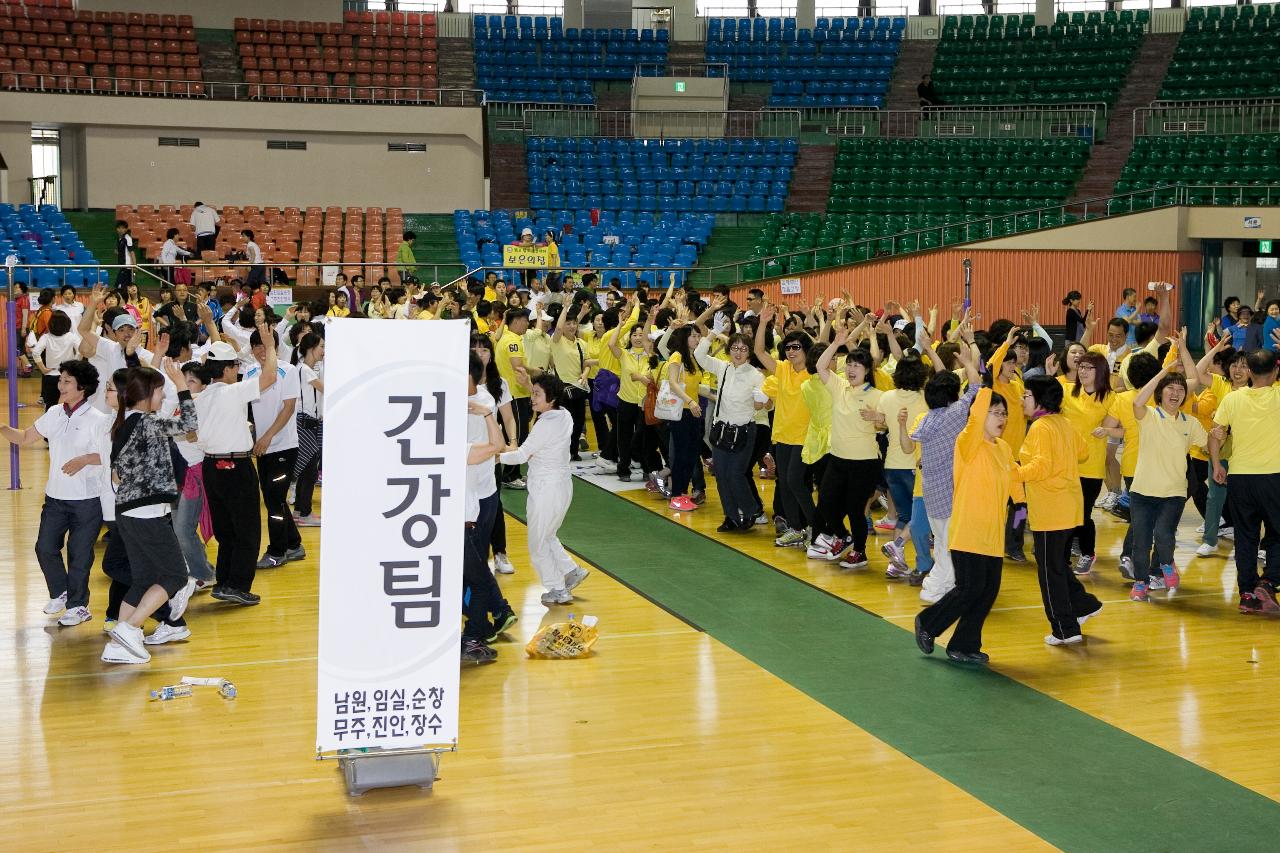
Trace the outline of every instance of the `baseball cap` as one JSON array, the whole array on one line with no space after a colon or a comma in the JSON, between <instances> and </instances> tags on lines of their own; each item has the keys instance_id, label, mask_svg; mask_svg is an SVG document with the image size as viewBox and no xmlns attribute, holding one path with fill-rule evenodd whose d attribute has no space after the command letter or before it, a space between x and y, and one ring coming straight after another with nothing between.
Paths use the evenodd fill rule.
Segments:
<instances>
[{"instance_id":1,"label":"baseball cap","mask_svg":"<svg viewBox=\"0 0 1280 853\"><path fill-rule=\"evenodd\" d=\"M118 330L125 326L137 327L137 323L132 316L127 312L116 317L112 322L112 330Z\"/></svg>"},{"instance_id":2,"label":"baseball cap","mask_svg":"<svg viewBox=\"0 0 1280 853\"><path fill-rule=\"evenodd\" d=\"M221 341L217 341L211 346L208 355L208 360L221 361L233 361L237 359L237 355L234 349L228 343Z\"/></svg>"},{"instance_id":3,"label":"baseball cap","mask_svg":"<svg viewBox=\"0 0 1280 853\"><path fill-rule=\"evenodd\" d=\"M893 326L894 330L899 331L904 330L909 323L904 317L894 322Z\"/></svg>"}]
</instances>

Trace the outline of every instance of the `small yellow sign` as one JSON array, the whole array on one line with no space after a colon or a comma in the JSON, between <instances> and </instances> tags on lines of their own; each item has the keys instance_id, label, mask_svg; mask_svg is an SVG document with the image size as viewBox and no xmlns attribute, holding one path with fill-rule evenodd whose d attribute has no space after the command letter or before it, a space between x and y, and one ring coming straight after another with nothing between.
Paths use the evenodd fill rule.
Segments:
<instances>
[{"instance_id":1,"label":"small yellow sign","mask_svg":"<svg viewBox=\"0 0 1280 853\"><path fill-rule=\"evenodd\" d=\"M548 246L534 246L504 245L503 266L507 268L535 268L544 269L549 267Z\"/></svg>"}]
</instances>

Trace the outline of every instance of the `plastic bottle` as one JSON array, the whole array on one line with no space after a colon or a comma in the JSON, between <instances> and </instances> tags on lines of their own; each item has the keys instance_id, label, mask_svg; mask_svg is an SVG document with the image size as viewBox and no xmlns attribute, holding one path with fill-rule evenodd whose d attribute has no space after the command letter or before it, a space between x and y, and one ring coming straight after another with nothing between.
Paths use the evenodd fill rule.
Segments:
<instances>
[{"instance_id":1,"label":"plastic bottle","mask_svg":"<svg viewBox=\"0 0 1280 853\"><path fill-rule=\"evenodd\" d=\"M229 681L223 681L219 689L220 695L225 699L235 699L237 695L237 690L234 684Z\"/></svg>"},{"instance_id":2,"label":"plastic bottle","mask_svg":"<svg viewBox=\"0 0 1280 853\"><path fill-rule=\"evenodd\" d=\"M189 697L192 695L192 689L190 685L176 685L166 686L150 692L150 699L156 701L167 701L178 698Z\"/></svg>"}]
</instances>

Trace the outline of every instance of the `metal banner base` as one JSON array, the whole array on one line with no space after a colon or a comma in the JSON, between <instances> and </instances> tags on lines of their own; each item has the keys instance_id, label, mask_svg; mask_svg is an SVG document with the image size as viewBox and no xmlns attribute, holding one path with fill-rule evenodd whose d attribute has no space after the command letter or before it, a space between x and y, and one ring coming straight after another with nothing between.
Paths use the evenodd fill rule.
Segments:
<instances>
[{"instance_id":1,"label":"metal banner base","mask_svg":"<svg viewBox=\"0 0 1280 853\"><path fill-rule=\"evenodd\" d=\"M372 789L416 785L425 790L431 790L436 779L442 753L457 751L456 748L424 749L406 750L378 750L342 752L336 757L345 779L349 795L359 796ZM329 756L319 756L323 759Z\"/></svg>"}]
</instances>

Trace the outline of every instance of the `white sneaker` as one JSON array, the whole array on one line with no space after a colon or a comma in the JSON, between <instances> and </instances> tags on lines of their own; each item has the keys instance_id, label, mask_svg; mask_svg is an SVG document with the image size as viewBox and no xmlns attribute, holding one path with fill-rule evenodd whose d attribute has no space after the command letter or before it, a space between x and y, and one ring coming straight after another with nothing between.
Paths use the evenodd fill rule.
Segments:
<instances>
[{"instance_id":1,"label":"white sneaker","mask_svg":"<svg viewBox=\"0 0 1280 853\"><path fill-rule=\"evenodd\" d=\"M181 618L187 608L190 599L196 588L196 580L193 578L189 578L186 584L169 600L170 614L170 618L174 620Z\"/></svg>"},{"instance_id":2,"label":"white sneaker","mask_svg":"<svg viewBox=\"0 0 1280 853\"><path fill-rule=\"evenodd\" d=\"M321 527L321 518L313 513L305 516L295 516L294 520L297 527Z\"/></svg>"},{"instance_id":3,"label":"white sneaker","mask_svg":"<svg viewBox=\"0 0 1280 853\"><path fill-rule=\"evenodd\" d=\"M139 657L149 657L149 653L146 651L143 631L139 628L131 625L121 620L112 631L110 635L113 639L127 650Z\"/></svg>"},{"instance_id":4,"label":"white sneaker","mask_svg":"<svg viewBox=\"0 0 1280 853\"><path fill-rule=\"evenodd\" d=\"M1218 551L1217 545L1210 545L1206 543L1201 543L1196 550L1196 556L1202 558L1210 557L1217 555Z\"/></svg>"},{"instance_id":5,"label":"white sneaker","mask_svg":"<svg viewBox=\"0 0 1280 853\"><path fill-rule=\"evenodd\" d=\"M515 574L515 568L506 553L499 553L495 555L493 562L494 564L494 569L497 573L504 574Z\"/></svg>"},{"instance_id":6,"label":"white sneaker","mask_svg":"<svg viewBox=\"0 0 1280 853\"><path fill-rule=\"evenodd\" d=\"M1205 531L1205 526L1202 522L1196 529L1197 534L1203 534Z\"/></svg>"},{"instance_id":7,"label":"white sneaker","mask_svg":"<svg viewBox=\"0 0 1280 853\"><path fill-rule=\"evenodd\" d=\"M517 478L507 483L503 484L503 487L514 490L524 490L528 488L525 480L521 478Z\"/></svg>"},{"instance_id":8,"label":"white sneaker","mask_svg":"<svg viewBox=\"0 0 1280 853\"><path fill-rule=\"evenodd\" d=\"M195 593L210 592L216 584L216 580L196 580L195 585Z\"/></svg>"},{"instance_id":9,"label":"white sneaker","mask_svg":"<svg viewBox=\"0 0 1280 853\"><path fill-rule=\"evenodd\" d=\"M826 534L820 534L806 550L806 554L807 558L812 559L829 560L831 557L831 547L834 541L830 535Z\"/></svg>"},{"instance_id":10,"label":"white sneaker","mask_svg":"<svg viewBox=\"0 0 1280 853\"><path fill-rule=\"evenodd\" d=\"M1083 635L1076 635L1065 639L1059 638L1051 634L1045 637L1044 641L1047 645L1054 646L1070 645L1082 643L1084 639Z\"/></svg>"},{"instance_id":11,"label":"white sneaker","mask_svg":"<svg viewBox=\"0 0 1280 853\"><path fill-rule=\"evenodd\" d=\"M1099 496L1095 502L1094 507L1106 510L1114 506L1118 497L1114 492L1106 491Z\"/></svg>"},{"instance_id":12,"label":"white sneaker","mask_svg":"<svg viewBox=\"0 0 1280 853\"><path fill-rule=\"evenodd\" d=\"M1265 566L1267 562L1267 558L1266 551L1260 549L1258 552L1258 562L1261 566Z\"/></svg>"},{"instance_id":13,"label":"white sneaker","mask_svg":"<svg viewBox=\"0 0 1280 853\"><path fill-rule=\"evenodd\" d=\"M1104 605L1099 604L1098 608L1093 612L1077 617L1077 621L1080 626L1082 626L1089 620L1100 615Z\"/></svg>"},{"instance_id":14,"label":"white sneaker","mask_svg":"<svg viewBox=\"0 0 1280 853\"><path fill-rule=\"evenodd\" d=\"M561 604L568 604L573 602L573 595L566 590L554 590L544 593L541 597L541 603L546 606L551 606Z\"/></svg>"},{"instance_id":15,"label":"white sneaker","mask_svg":"<svg viewBox=\"0 0 1280 853\"><path fill-rule=\"evenodd\" d=\"M78 607L67 610L58 620L58 624L65 627L75 626L91 619L93 617L87 607Z\"/></svg>"},{"instance_id":16,"label":"white sneaker","mask_svg":"<svg viewBox=\"0 0 1280 853\"><path fill-rule=\"evenodd\" d=\"M564 582L565 585L563 589L564 593L569 593L584 581L589 575L588 571L579 567L572 570L564 575Z\"/></svg>"},{"instance_id":17,"label":"white sneaker","mask_svg":"<svg viewBox=\"0 0 1280 853\"><path fill-rule=\"evenodd\" d=\"M172 626L165 623L160 623L152 634L145 637L143 642L147 645L160 645L170 642L174 642L188 639L192 634L187 626Z\"/></svg>"},{"instance_id":18,"label":"white sneaker","mask_svg":"<svg viewBox=\"0 0 1280 853\"><path fill-rule=\"evenodd\" d=\"M144 664L150 661L150 654L144 651L144 655L140 656L135 655L117 642L111 640L106 645L101 656L101 660L106 663L129 664Z\"/></svg>"},{"instance_id":19,"label":"white sneaker","mask_svg":"<svg viewBox=\"0 0 1280 853\"><path fill-rule=\"evenodd\" d=\"M43 613L47 615L57 615L66 609L67 593L64 593L59 596L50 600L43 608Z\"/></svg>"},{"instance_id":20,"label":"white sneaker","mask_svg":"<svg viewBox=\"0 0 1280 853\"><path fill-rule=\"evenodd\" d=\"M1219 538L1234 539L1234 531L1233 527L1226 527L1219 530Z\"/></svg>"}]
</instances>

